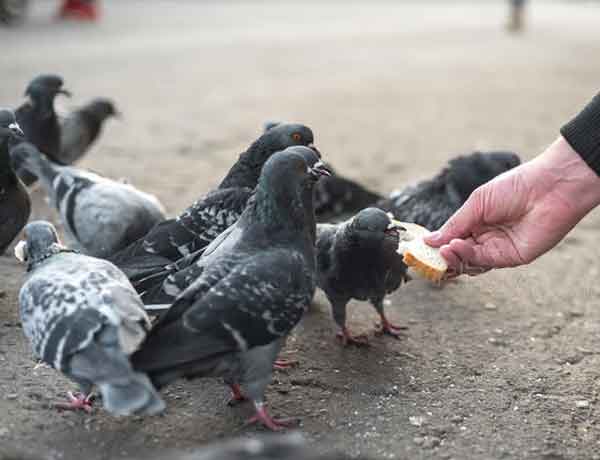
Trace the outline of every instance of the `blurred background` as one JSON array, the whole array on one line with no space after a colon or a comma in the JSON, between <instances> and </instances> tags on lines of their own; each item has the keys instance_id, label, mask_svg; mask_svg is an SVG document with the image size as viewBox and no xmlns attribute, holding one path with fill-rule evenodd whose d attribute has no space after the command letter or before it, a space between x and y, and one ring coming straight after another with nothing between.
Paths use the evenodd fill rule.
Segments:
<instances>
[{"instance_id":1,"label":"blurred background","mask_svg":"<svg viewBox=\"0 0 600 460\"><path fill-rule=\"evenodd\" d=\"M508 1L324 1L99 0L97 21L57 20L60 1L30 0L22 22L0 28L0 105L14 108L21 103L26 83L39 73L59 73L74 97L57 99L64 112L100 95L113 99L123 115L122 120L109 120L100 139L80 164L111 177L122 177L159 197L173 216L218 183L240 152L256 138L267 120L298 121L313 128L318 148L337 171L383 193L438 172L452 156L478 149L510 149L530 160L558 136L558 131L600 88L600 1L528 1L517 20ZM411 326L407 339L377 344L383 355L334 349L326 303L309 323L320 336L320 349L300 339L293 347L304 349L302 375L279 375L270 394L275 407L304 417L303 431L311 438L355 455L366 454L379 458L484 458L587 459L598 458L600 341L597 278L599 272L596 211L559 248L530 267L457 282L437 291L415 282L396 295L397 316ZM25 403L0 399L0 441L47 450L51 458L71 458L86 449L88 459L126 458L161 447L190 447L214 438L244 432L238 413L224 406L225 390L214 382L176 385L166 396L171 408L165 418L116 420L102 414L93 418L40 410L33 396ZM0 387L4 395L19 394L23 380L59 396L61 390L53 381L31 376L31 360L20 331L0 333L0 352L24 356L14 367L0 366ZM10 294L4 302L6 324L16 321L14 298L23 269L14 264L1 271ZM369 307L354 308L351 314L368 329L374 319ZM34 217L49 213L39 194ZM56 374L42 368L41 375L54 379ZM310 328L299 327L301 339Z\"/></svg>"}]
</instances>

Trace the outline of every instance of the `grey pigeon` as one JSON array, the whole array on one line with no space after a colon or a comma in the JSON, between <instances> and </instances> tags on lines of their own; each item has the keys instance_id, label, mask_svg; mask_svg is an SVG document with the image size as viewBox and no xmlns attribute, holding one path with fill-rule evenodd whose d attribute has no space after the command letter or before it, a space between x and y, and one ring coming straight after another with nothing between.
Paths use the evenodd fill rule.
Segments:
<instances>
[{"instance_id":1,"label":"grey pigeon","mask_svg":"<svg viewBox=\"0 0 600 460\"><path fill-rule=\"evenodd\" d=\"M156 197L141 191L129 184L111 180L91 172L71 166L62 166L55 164L38 151L32 144L22 143L10 150L14 161L19 161L26 168L39 177L53 205L58 211L65 228L76 248L89 255L105 258L125 247L145 234L155 225L164 219L164 209Z\"/></svg>"},{"instance_id":2,"label":"grey pigeon","mask_svg":"<svg viewBox=\"0 0 600 460\"><path fill-rule=\"evenodd\" d=\"M178 260L177 262L168 264L162 269L148 273L146 277L137 279L133 284L141 295L144 302L147 306L148 311L156 313L166 309L175 299L179 295L192 284L203 270L205 260L201 259L205 249L204 248ZM311 168L320 161L321 155L313 149L303 146L287 147L284 152L295 153L302 156L307 164ZM317 183L325 179L330 176L323 176ZM241 212L234 218L239 219ZM312 190L304 192L310 194ZM310 195L304 199L309 200Z\"/></svg>"},{"instance_id":3,"label":"grey pigeon","mask_svg":"<svg viewBox=\"0 0 600 460\"><path fill-rule=\"evenodd\" d=\"M112 101L102 98L98 98L93 100L89 103L70 113L62 120L61 127L61 142L60 153L58 158L62 164L72 164L81 159L100 134L104 121L112 116L120 116Z\"/></svg>"},{"instance_id":4,"label":"grey pigeon","mask_svg":"<svg viewBox=\"0 0 600 460\"><path fill-rule=\"evenodd\" d=\"M241 155L217 188L195 202L176 218L162 222L137 241L113 256L111 260L125 272L132 281L145 277L157 267L165 266L165 261L174 262L205 247L239 218L258 181L262 166L273 154L290 146L312 146L314 139L312 131L306 126L299 124L284 124L262 135Z\"/></svg>"},{"instance_id":5,"label":"grey pigeon","mask_svg":"<svg viewBox=\"0 0 600 460\"><path fill-rule=\"evenodd\" d=\"M378 201L384 198L383 196L366 188L358 183L342 176L336 172L332 166L328 164L327 168L333 174L320 180L315 189L315 213L318 222L326 222L339 221L347 218L359 211L369 206L373 205ZM273 121L266 121L263 126L264 131L266 132L281 125L281 122Z\"/></svg>"},{"instance_id":6,"label":"grey pigeon","mask_svg":"<svg viewBox=\"0 0 600 460\"><path fill-rule=\"evenodd\" d=\"M320 176L327 173L318 162L311 169L302 156L292 152L281 152L272 156L265 164L254 196L238 221L209 245L201 259L202 271L192 285L178 297L171 308L159 321L132 360L135 368L147 373L157 388L183 377L221 376L231 385L236 395L240 397L239 386L244 388L245 396L253 401L257 413L250 421L261 423L273 430L282 429L287 423L270 418L264 405L264 392L271 379L273 364L288 335L300 320L311 302L316 286L315 259L315 223L312 194L314 185Z\"/></svg>"},{"instance_id":7,"label":"grey pigeon","mask_svg":"<svg viewBox=\"0 0 600 460\"><path fill-rule=\"evenodd\" d=\"M13 112L5 109L0 109L0 255L4 253L10 244L23 228L29 219L31 208L31 202L27 189L15 173L11 166L11 159L9 153L9 146L14 143L22 141L23 133L17 123Z\"/></svg>"},{"instance_id":8,"label":"grey pigeon","mask_svg":"<svg viewBox=\"0 0 600 460\"><path fill-rule=\"evenodd\" d=\"M401 221L416 223L430 230L435 230L442 226L454 212L458 210L475 189L498 175L520 165L520 157L513 152L495 151L486 153L476 152L450 160L448 166L432 179L422 181L414 185L408 186L399 191L392 193L390 197L379 201L376 206L393 214L395 218Z\"/></svg>"},{"instance_id":9,"label":"grey pigeon","mask_svg":"<svg viewBox=\"0 0 600 460\"><path fill-rule=\"evenodd\" d=\"M382 210L375 208L366 208L348 221L336 225L322 224L317 225L317 255L318 285L325 292L331 304L334 319L339 328L338 334L344 345L353 344L361 345L369 343L364 336L352 336L346 326L346 304L352 299L369 300L379 314L381 321L381 332L397 337L402 329L390 323L385 314L383 302L386 295L397 289L407 278L407 267L402 261L402 257L397 252L401 228Z\"/></svg>"},{"instance_id":10,"label":"grey pigeon","mask_svg":"<svg viewBox=\"0 0 600 460\"><path fill-rule=\"evenodd\" d=\"M28 100L15 110L17 121L25 134L26 140L34 145L52 160L62 164L60 157L61 141L60 124L54 108L55 97L59 94L70 96L70 92L63 88L63 80L59 75L45 74L37 77L30 82L25 91ZM36 177L26 170L18 168L17 172L27 186L36 181Z\"/></svg>"},{"instance_id":11,"label":"grey pigeon","mask_svg":"<svg viewBox=\"0 0 600 460\"><path fill-rule=\"evenodd\" d=\"M123 273L109 262L76 253L62 246L52 224L36 220L25 227L26 240L18 245L14 254L27 264L27 273L19 295L20 317L25 335L31 343L35 355L80 385L83 394L72 396L70 408L90 409L89 395L93 386L97 386L102 396L104 408L115 415L154 414L164 410L164 404L147 377L133 370L128 358L140 345L150 327L150 321L137 294Z\"/></svg>"},{"instance_id":12,"label":"grey pigeon","mask_svg":"<svg viewBox=\"0 0 600 460\"><path fill-rule=\"evenodd\" d=\"M262 435L249 438L241 438L213 443L201 448L180 456L169 453L168 458L172 460L348 460L352 457L340 452L328 452L324 453L318 452L297 432L283 435ZM364 459L365 457L353 457L356 460Z\"/></svg>"}]
</instances>

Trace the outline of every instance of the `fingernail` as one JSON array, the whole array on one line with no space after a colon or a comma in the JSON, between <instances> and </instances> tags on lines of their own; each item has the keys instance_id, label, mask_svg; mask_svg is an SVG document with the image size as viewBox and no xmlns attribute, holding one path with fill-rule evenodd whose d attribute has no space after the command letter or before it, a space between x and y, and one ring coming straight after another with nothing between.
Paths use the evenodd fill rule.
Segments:
<instances>
[{"instance_id":1,"label":"fingernail","mask_svg":"<svg viewBox=\"0 0 600 460\"><path fill-rule=\"evenodd\" d=\"M435 231L429 234L424 238L427 243L431 243L435 244L436 243L441 239L442 233L439 231Z\"/></svg>"}]
</instances>

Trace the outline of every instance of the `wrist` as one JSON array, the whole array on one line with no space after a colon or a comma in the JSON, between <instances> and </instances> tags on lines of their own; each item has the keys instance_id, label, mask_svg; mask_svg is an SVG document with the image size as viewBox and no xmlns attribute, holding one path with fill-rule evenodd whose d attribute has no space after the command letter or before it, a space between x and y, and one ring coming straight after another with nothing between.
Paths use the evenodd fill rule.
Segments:
<instances>
[{"instance_id":1,"label":"wrist","mask_svg":"<svg viewBox=\"0 0 600 460\"><path fill-rule=\"evenodd\" d=\"M532 166L539 170L541 176L547 180L552 193L560 195L581 218L600 203L600 178L561 135L556 141L548 147L546 151L532 161Z\"/></svg>"}]
</instances>

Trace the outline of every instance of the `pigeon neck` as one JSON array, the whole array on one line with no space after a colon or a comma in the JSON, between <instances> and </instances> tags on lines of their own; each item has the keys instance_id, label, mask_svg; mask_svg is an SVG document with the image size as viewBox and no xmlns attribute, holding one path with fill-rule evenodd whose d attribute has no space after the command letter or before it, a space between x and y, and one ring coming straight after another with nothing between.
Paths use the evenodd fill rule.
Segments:
<instances>
[{"instance_id":1,"label":"pigeon neck","mask_svg":"<svg viewBox=\"0 0 600 460\"><path fill-rule=\"evenodd\" d=\"M252 216L252 221L260 222L268 235L274 235L281 231L285 231L289 235L295 240L298 240L298 235L306 235L314 241L315 235L315 224L314 209L312 205L312 198L313 190L305 191L299 194L293 193L276 193L259 185L256 192L255 198L248 211ZM307 198L309 200L308 207L304 202Z\"/></svg>"},{"instance_id":2,"label":"pigeon neck","mask_svg":"<svg viewBox=\"0 0 600 460\"><path fill-rule=\"evenodd\" d=\"M69 249L63 246L58 243L52 243L46 250L39 254L33 257L29 255L27 262L27 272L29 272L51 257L57 254L62 253L77 253L77 251Z\"/></svg>"},{"instance_id":3,"label":"pigeon neck","mask_svg":"<svg viewBox=\"0 0 600 460\"><path fill-rule=\"evenodd\" d=\"M270 150L261 139L258 139L244 152L240 156L231 168L219 186L219 188L236 187L243 187L254 188L258 183L258 179L264 163L269 157Z\"/></svg>"}]
</instances>

